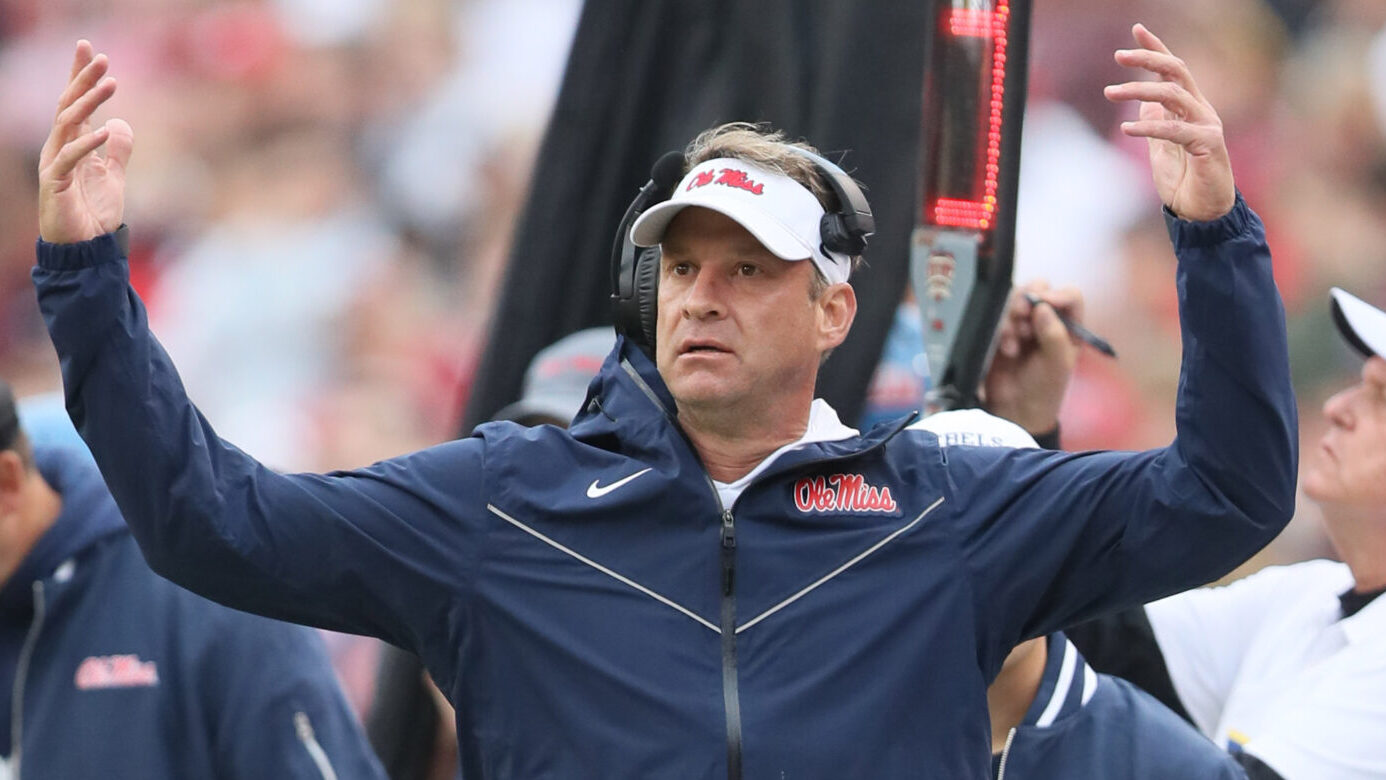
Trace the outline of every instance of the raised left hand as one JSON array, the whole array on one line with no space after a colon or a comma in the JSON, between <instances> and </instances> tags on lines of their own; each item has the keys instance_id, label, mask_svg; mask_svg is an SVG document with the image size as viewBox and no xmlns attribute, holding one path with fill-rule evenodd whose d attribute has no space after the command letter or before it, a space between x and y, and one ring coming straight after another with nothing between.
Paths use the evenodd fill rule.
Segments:
<instances>
[{"instance_id":1,"label":"raised left hand","mask_svg":"<svg viewBox=\"0 0 1386 780\"><path fill-rule=\"evenodd\" d=\"M1186 64L1169 51L1160 39L1142 25L1133 26L1133 35L1139 48L1118 50L1114 57L1120 65L1144 70L1158 78L1153 81L1133 81L1106 87L1104 94L1111 101L1140 101L1139 120L1123 122L1121 129L1126 135L1147 138L1155 185L1162 200L1177 216L1187 220L1202 221L1217 219L1230 211L1235 202L1235 186L1221 121L1213 107L1201 93Z\"/></svg>"},{"instance_id":2,"label":"raised left hand","mask_svg":"<svg viewBox=\"0 0 1386 780\"><path fill-rule=\"evenodd\" d=\"M67 87L60 98L51 131L41 151L39 169L39 227L41 239L54 243L75 243L115 231L123 221L126 169L133 147L133 132L125 121L113 118L94 130L91 123L92 114L116 92L116 80L107 76L108 64L106 56L94 53L90 43L84 40L77 45ZM100 155L97 150L104 145L106 154Z\"/></svg>"}]
</instances>

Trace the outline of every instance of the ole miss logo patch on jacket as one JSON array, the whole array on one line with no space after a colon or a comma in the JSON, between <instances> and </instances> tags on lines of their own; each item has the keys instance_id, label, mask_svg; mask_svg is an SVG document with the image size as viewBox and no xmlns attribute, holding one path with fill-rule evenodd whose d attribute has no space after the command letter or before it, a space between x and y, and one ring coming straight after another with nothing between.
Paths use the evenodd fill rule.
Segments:
<instances>
[{"instance_id":1,"label":"ole miss logo patch on jacket","mask_svg":"<svg viewBox=\"0 0 1386 780\"><path fill-rule=\"evenodd\" d=\"M94 656L88 657L81 662L75 675L75 685L80 690L87 690L157 686L159 681L157 668L154 661L142 661L136 654Z\"/></svg>"},{"instance_id":2,"label":"ole miss logo patch on jacket","mask_svg":"<svg viewBox=\"0 0 1386 780\"><path fill-rule=\"evenodd\" d=\"M861 474L835 474L826 477L822 476L800 479L795 483L793 492L796 507L802 512L828 513L833 512L871 512L894 513L898 508L889 488L869 485Z\"/></svg>"}]
</instances>

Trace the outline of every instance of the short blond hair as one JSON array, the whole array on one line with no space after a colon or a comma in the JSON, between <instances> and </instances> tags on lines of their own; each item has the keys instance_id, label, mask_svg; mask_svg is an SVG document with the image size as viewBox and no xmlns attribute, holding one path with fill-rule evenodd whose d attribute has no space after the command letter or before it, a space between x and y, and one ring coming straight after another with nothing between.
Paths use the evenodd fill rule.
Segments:
<instances>
[{"instance_id":1,"label":"short blond hair","mask_svg":"<svg viewBox=\"0 0 1386 780\"><path fill-rule=\"evenodd\" d=\"M690 142L684 151L689 169L707 160L719 158L741 159L787 176L809 189L826 211L837 207L831 190L822 180L815 165L809 158L791 151L791 148L819 154L817 149L803 141L789 141L782 131L770 129L768 125L735 122L704 130Z\"/></svg>"}]
</instances>

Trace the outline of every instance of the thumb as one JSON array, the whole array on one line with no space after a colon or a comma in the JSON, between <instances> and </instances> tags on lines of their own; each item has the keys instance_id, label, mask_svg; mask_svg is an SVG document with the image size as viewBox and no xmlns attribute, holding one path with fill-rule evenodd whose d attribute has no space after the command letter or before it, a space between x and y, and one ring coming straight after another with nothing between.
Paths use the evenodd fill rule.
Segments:
<instances>
[{"instance_id":1,"label":"thumb","mask_svg":"<svg viewBox=\"0 0 1386 780\"><path fill-rule=\"evenodd\" d=\"M127 122L121 119L111 119L104 124L109 134L105 144L105 159L109 168L117 172L123 177L133 150L133 130Z\"/></svg>"}]
</instances>

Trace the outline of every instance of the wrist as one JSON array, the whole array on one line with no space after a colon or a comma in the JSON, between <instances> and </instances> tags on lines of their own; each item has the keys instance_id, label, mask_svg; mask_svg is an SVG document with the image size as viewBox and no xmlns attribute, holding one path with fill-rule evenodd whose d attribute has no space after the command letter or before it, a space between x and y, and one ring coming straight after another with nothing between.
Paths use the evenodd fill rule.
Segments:
<instances>
[{"instance_id":1,"label":"wrist","mask_svg":"<svg viewBox=\"0 0 1386 780\"><path fill-rule=\"evenodd\" d=\"M1060 424L1056 421L1051 428L1039 432L1029 431L1040 448L1048 450L1057 450L1061 449L1060 442Z\"/></svg>"}]
</instances>

